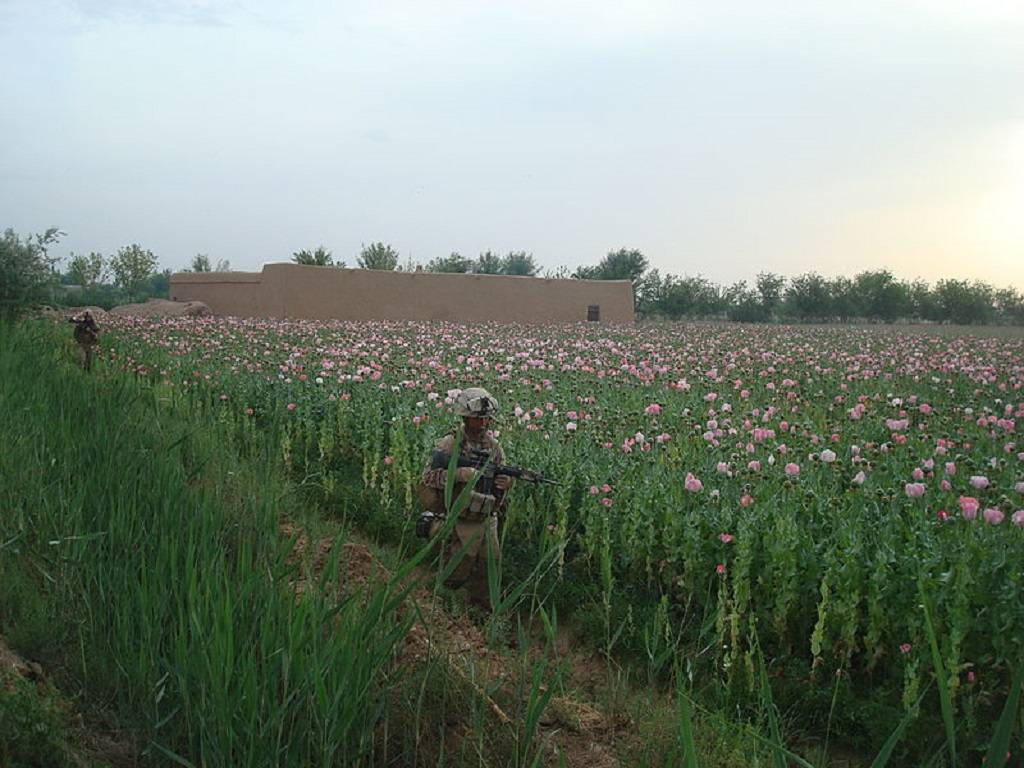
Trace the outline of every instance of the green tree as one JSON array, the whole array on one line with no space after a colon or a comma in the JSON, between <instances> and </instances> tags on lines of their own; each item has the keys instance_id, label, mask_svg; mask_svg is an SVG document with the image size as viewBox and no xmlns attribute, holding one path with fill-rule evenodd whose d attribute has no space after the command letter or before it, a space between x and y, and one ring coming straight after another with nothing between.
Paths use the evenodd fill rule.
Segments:
<instances>
[{"instance_id":1,"label":"green tree","mask_svg":"<svg viewBox=\"0 0 1024 768\"><path fill-rule=\"evenodd\" d=\"M768 272L759 272L756 277L756 288L762 308L762 319L769 320L775 316L781 306L786 280L783 276Z\"/></svg>"},{"instance_id":2,"label":"green tree","mask_svg":"<svg viewBox=\"0 0 1024 768\"><path fill-rule=\"evenodd\" d=\"M638 295L646 294L644 300L655 314L671 319L678 319L686 317L710 317L719 315L728 309L728 300L726 292L721 291L717 285L701 276L684 276L666 275L653 291L648 276L640 280L638 286Z\"/></svg>"},{"instance_id":3,"label":"green tree","mask_svg":"<svg viewBox=\"0 0 1024 768\"><path fill-rule=\"evenodd\" d=\"M149 279L146 291L150 296L161 298L170 298L170 278L172 273L170 269L165 269L162 271L153 273Z\"/></svg>"},{"instance_id":4,"label":"green tree","mask_svg":"<svg viewBox=\"0 0 1024 768\"><path fill-rule=\"evenodd\" d=\"M230 261L225 259L218 260L214 271L219 272L229 272L233 270L231 270Z\"/></svg>"},{"instance_id":5,"label":"green tree","mask_svg":"<svg viewBox=\"0 0 1024 768\"><path fill-rule=\"evenodd\" d=\"M849 322L852 318L857 316L859 304L857 297L855 283L849 278L842 275L828 281L830 315L842 322Z\"/></svg>"},{"instance_id":6,"label":"green tree","mask_svg":"<svg viewBox=\"0 0 1024 768\"><path fill-rule=\"evenodd\" d=\"M22 239L9 227L0 238L0 319L15 319L27 310L46 299L49 289L58 281L54 266L57 259L49 256L48 247L57 242L64 233L55 227L39 234Z\"/></svg>"},{"instance_id":7,"label":"green tree","mask_svg":"<svg viewBox=\"0 0 1024 768\"><path fill-rule=\"evenodd\" d=\"M319 245L316 249L312 251L305 249L293 253L292 260L295 264L314 266L336 266L343 267L345 262L341 262L336 265L333 260L332 252L326 249L323 245Z\"/></svg>"},{"instance_id":8,"label":"green tree","mask_svg":"<svg viewBox=\"0 0 1024 768\"><path fill-rule=\"evenodd\" d=\"M504 259L499 255L489 250L481 253L473 264L472 271L477 274L486 274L495 275L503 273L503 267Z\"/></svg>"},{"instance_id":9,"label":"green tree","mask_svg":"<svg viewBox=\"0 0 1024 768\"><path fill-rule=\"evenodd\" d=\"M81 286L88 292L107 279L109 270L106 261L101 253L91 252L86 255L72 253L68 265L68 272L74 283Z\"/></svg>"},{"instance_id":10,"label":"green tree","mask_svg":"<svg viewBox=\"0 0 1024 768\"><path fill-rule=\"evenodd\" d=\"M728 300L727 317L731 320L741 322L760 322L766 320L768 317L763 294L760 290L753 290L748 287L745 281L741 281L732 285L724 292ZM761 275L757 275L760 282Z\"/></svg>"},{"instance_id":11,"label":"green tree","mask_svg":"<svg viewBox=\"0 0 1024 768\"><path fill-rule=\"evenodd\" d=\"M935 288L935 296L945 320L958 324L979 324L989 322L994 314L994 299L992 287L980 281L969 283L965 280L943 280L938 282Z\"/></svg>"},{"instance_id":12,"label":"green tree","mask_svg":"<svg viewBox=\"0 0 1024 768\"><path fill-rule=\"evenodd\" d=\"M211 272L211 263L208 255L199 253L192 259L191 271L196 273Z\"/></svg>"},{"instance_id":13,"label":"green tree","mask_svg":"<svg viewBox=\"0 0 1024 768\"><path fill-rule=\"evenodd\" d=\"M637 313L643 317L660 314L660 303L663 297L663 289L664 283L658 270L652 268L637 283L635 291L635 308Z\"/></svg>"},{"instance_id":14,"label":"green tree","mask_svg":"<svg viewBox=\"0 0 1024 768\"><path fill-rule=\"evenodd\" d=\"M638 249L621 248L610 252L596 266L585 266L577 269L573 277L579 279L614 280L631 280L635 292L643 274L647 270L648 264L647 260Z\"/></svg>"},{"instance_id":15,"label":"green tree","mask_svg":"<svg viewBox=\"0 0 1024 768\"><path fill-rule=\"evenodd\" d=\"M157 264L157 259L151 251L133 243L120 249L110 260L110 268L113 274L116 284L131 294L138 293L142 291L156 270Z\"/></svg>"},{"instance_id":16,"label":"green tree","mask_svg":"<svg viewBox=\"0 0 1024 768\"><path fill-rule=\"evenodd\" d=\"M895 279L891 272L885 269L859 273L853 279L855 291L860 303L860 316L890 323L901 317L907 317L912 311L908 287Z\"/></svg>"},{"instance_id":17,"label":"green tree","mask_svg":"<svg viewBox=\"0 0 1024 768\"><path fill-rule=\"evenodd\" d=\"M820 275L814 272L810 272L793 278L786 289L784 296L784 306L787 313L800 320L806 322L814 320L823 321L831 317L831 299L828 282Z\"/></svg>"},{"instance_id":18,"label":"green tree","mask_svg":"<svg viewBox=\"0 0 1024 768\"><path fill-rule=\"evenodd\" d=\"M940 321L942 317L942 311L935 294L925 280L917 279L909 285L908 289L912 315L917 319L931 321Z\"/></svg>"},{"instance_id":19,"label":"green tree","mask_svg":"<svg viewBox=\"0 0 1024 768\"><path fill-rule=\"evenodd\" d=\"M469 271L473 263L457 252L453 252L445 257L437 257L429 262L426 269L431 272L444 273L465 273Z\"/></svg>"},{"instance_id":20,"label":"green tree","mask_svg":"<svg viewBox=\"0 0 1024 768\"><path fill-rule=\"evenodd\" d=\"M399 253L390 245L379 241L368 246L363 245L358 259L358 266L363 269L375 270L394 271L398 265Z\"/></svg>"},{"instance_id":21,"label":"green tree","mask_svg":"<svg viewBox=\"0 0 1024 768\"><path fill-rule=\"evenodd\" d=\"M994 292L994 298L997 309L1004 321L1016 325L1020 325L1024 324L1024 296L1015 289L1011 288L999 289Z\"/></svg>"},{"instance_id":22,"label":"green tree","mask_svg":"<svg viewBox=\"0 0 1024 768\"><path fill-rule=\"evenodd\" d=\"M501 274L519 276L535 276L539 269L532 256L524 251L511 251L501 261Z\"/></svg>"}]
</instances>

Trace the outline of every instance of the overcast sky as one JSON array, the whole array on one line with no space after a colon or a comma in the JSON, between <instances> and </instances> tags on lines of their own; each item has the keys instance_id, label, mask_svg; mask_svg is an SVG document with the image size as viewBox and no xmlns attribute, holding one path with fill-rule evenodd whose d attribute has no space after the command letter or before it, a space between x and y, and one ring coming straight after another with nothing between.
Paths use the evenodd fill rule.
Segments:
<instances>
[{"instance_id":1,"label":"overcast sky","mask_svg":"<svg viewBox=\"0 0 1024 768\"><path fill-rule=\"evenodd\" d=\"M454 250L473 258L482 250L527 250L546 268L595 263L611 248L637 247L661 270L729 283L760 272L846 274L883 266L906 278L976 278L1024 289L1024 2L921 0L917 2L558 2L252 2L125 0L0 0L0 225L27 234L56 224L68 233L55 253L112 251L132 241L154 250L164 268L183 269L198 251L252 271L321 242L352 266L361 244L381 240L421 262Z\"/></svg>"}]
</instances>

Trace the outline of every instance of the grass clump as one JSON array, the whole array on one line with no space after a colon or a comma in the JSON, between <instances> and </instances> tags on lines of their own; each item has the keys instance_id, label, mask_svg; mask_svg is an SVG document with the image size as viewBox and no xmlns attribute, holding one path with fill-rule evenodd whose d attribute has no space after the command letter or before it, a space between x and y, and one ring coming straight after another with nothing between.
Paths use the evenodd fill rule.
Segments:
<instances>
[{"instance_id":1,"label":"grass clump","mask_svg":"<svg viewBox=\"0 0 1024 768\"><path fill-rule=\"evenodd\" d=\"M0 766L7 768L57 768L68 764L65 748L66 738L65 716L54 693L48 686L28 680L13 670L0 666Z\"/></svg>"},{"instance_id":2,"label":"grass clump","mask_svg":"<svg viewBox=\"0 0 1024 768\"><path fill-rule=\"evenodd\" d=\"M0 629L24 655L51 663L61 671L61 689L86 693L95 706L112 711L153 762L211 766L360 765L372 760L375 728L382 716L387 674L410 622L395 613L404 596L394 580L342 598L327 589L296 594L290 541L279 534L280 519L297 501L270 451L242 458L232 447L222 424L172 388L101 369L89 376L60 359L60 332L46 323L0 324L0 475L0 575Z\"/></svg>"}]
</instances>

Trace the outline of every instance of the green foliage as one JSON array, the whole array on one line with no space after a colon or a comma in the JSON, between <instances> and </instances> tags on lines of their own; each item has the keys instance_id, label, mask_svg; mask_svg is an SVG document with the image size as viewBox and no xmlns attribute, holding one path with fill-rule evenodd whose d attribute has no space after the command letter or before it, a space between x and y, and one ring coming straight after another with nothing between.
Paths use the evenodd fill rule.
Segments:
<instances>
[{"instance_id":1,"label":"green foliage","mask_svg":"<svg viewBox=\"0 0 1024 768\"><path fill-rule=\"evenodd\" d=\"M42 233L22 239L11 229L5 230L0 238L0 320L17 318L25 312L45 300L57 279L53 266L57 260L48 255L48 247L57 242L64 233L53 227Z\"/></svg>"},{"instance_id":2,"label":"green foliage","mask_svg":"<svg viewBox=\"0 0 1024 768\"><path fill-rule=\"evenodd\" d=\"M821 275L811 272L794 277L785 291L785 310L787 314L801 321L826 321L830 316L830 293L827 281Z\"/></svg>"},{"instance_id":3,"label":"green foliage","mask_svg":"<svg viewBox=\"0 0 1024 768\"><path fill-rule=\"evenodd\" d=\"M853 292L860 304L856 307L858 316L874 318L890 323L901 317L909 317L912 306L910 292L906 285L896 280L889 270L878 270L859 273L853 280Z\"/></svg>"},{"instance_id":4,"label":"green foliage","mask_svg":"<svg viewBox=\"0 0 1024 768\"><path fill-rule=\"evenodd\" d=\"M22 677L13 670L0 666L0 766L15 768L55 768L69 764L65 749L66 729L63 716L56 698L49 686L33 682Z\"/></svg>"},{"instance_id":5,"label":"green foliage","mask_svg":"<svg viewBox=\"0 0 1024 768\"><path fill-rule=\"evenodd\" d=\"M609 280L627 280L632 281L635 290L648 266L647 258L637 249L621 248L615 251L610 251L596 266L583 266L578 268L572 276L578 279Z\"/></svg>"},{"instance_id":6,"label":"green foliage","mask_svg":"<svg viewBox=\"0 0 1024 768\"><path fill-rule=\"evenodd\" d=\"M503 266L503 258L498 254L489 250L481 253L472 267L472 271L477 274L488 274L495 275L502 274Z\"/></svg>"},{"instance_id":7,"label":"green foliage","mask_svg":"<svg viewBox=\"0 0 1024 768\"><path fill-rule=\"evenodd\" d=\"M153 273L148 280L148 284L144 289L144 295L159 298L169 298L169 294L170 278L172 273L170 269L166 269L162 271Z\"/></svg>"},{"instance_id":8,"label":"green foliage","mask_svg":"<svg viewBox=\"0 0 1024 768\"><path fill-rule=\"evenodd\" d=\"M853 318L862 316L862 304L858 295L855 280L841 276L829 281L829 297L830 301L829 316L842 322L847 322Z\"/></svg>"},{"instance_id":9,"label":"green foliage","mask_svg":"<svg viewBox=\"0 0 1024 768\"><path fill-rule=\"evenodd\" d=\"M471 262L469 271L479 274L526 276L535 276L539 269L532 255L524 251L512 251L503 257L489 250L481 253L475 262Z\"/></svg>"},{"instance_id":10,"label":"green foliage","mask_svg":"<svg viewBox=\"0 0 1024 768\"><path fill-rule=\"evenodd\" d=\"M32 567L46 591L31 592L24 581L0 580L0 605L20 605L21 616L44 614L52 627L72 628L74 640L59 644L60 665L76 686L112 705L154 751L179 764L262 767L270 754L281 765L329 765L365 761L374 748L374 726L381 714L383 676L412 619L396 617L396 609L413 583L407 570L396 572L394 581L339 598L336 589L320 588L298 596L292 586L302 574L289 556L293 545L279 530L279 514L298 514L301 506L281 474L278 431L236 433L221 400L194 396L145 377L89 376L57 359L66 329L46 323L27 323L0 329L0 401L1 477L0 556L4 569ZM337 575L343 549L340 539L323 571ZM7 610L0 617L0 631L9 631Z\"/></svg>"},{"instance_id":11,"label":"green foliage","mask_svg":"<svg viewBox=\"0 0 1024 768\"><path fill-rule=\"evenodd\" d=\"M730 287L727 292L726 299L728 307L727 315L730 320L741 322L764 322L770 319L771 315L766 309L761 297L757 292L748 288L744 280Z\"/></svg>"},{"instance_id":12,"label":"green foliage","mask_svg":"<svg viewBox=\"0 0 1024 768\"><path fill-rule=\"evenodd\" d=\"M957 324L986 323L992 318L994 297L992 287L977 281L971 283L965 280L939 280L934 291L935 299L943 316L948 320Z\"/></svg>"},{"instance_id":13,"label":"green foliage","mask_svg":"<svg viewBox=\"0 0 1024 768\"><path fill-rule=\"evenodd\" d=\"M97 252L91 252L87 255L77 254L72 254L68 265L68 271L74 283L81 286L86 290L94 290L96 286L106 280L109 272L108 266L102 254Z\"/></svg>"},{"instance_id":14,"label":"green foliage","mask_svg":"<svg viewBox=\"0 0 1024 768\"><path fill-rule=\"evenodd\" d=\"M358 260L358 266L363 269L394 271L398 265L399 253L390 245L379 241L368 246L363 245Z\"/></svg>"},{"instance_id":15,"label":"green foliage","mask_svg":"<svg viewBox=\"0 0 1024 768\"><path fill-rule=\"evenodd\" d=\"M502 259L501 268L501 274L521 276L535 276L539 268L535 262L532 255L522 251L512 251Z\"/></svg>"},{"instance_id":16,"label":"green foliage","mask_svg":"<svg viewBox=\"0 0 1024 768\"><path fill-rule=\"evenodd\" d=\"M673 319L683 317L713 317L725 312L729 301L727 294L720 291L719 287L702 276L688 276L680 277L672 275L660 276L657 270L653 270L636 283L638 307L646 314L661 316Z\"/></svg>"},{"instance_id":17,"label":"green foliage","mask_svg":"<svg viewBox=\"0 0 1024 768\"><path fill-rule=\"evenodd\" d=\"M434 258L426 266L427 271L439 273L468 273L473 263L457 252L453 252L447 256Z\"/></svg>"},{"instance_id":18,"label":"green foliage","mask_svg":"<svg viewBox=\"0 0 1024 768\"><path fill-rule=\"evenodd\" d=\"M760 272L756 277L756 289L758 293L763 314L767 320L774 317L782 302L786 281L784 277L770 272Z\"/></svg>"},{"instance_id":19,"label":"green foliage","mask_svg":"<svg viewBox=\"0 0 1024 768\"><path fill-rule=\"evenodd\" d=\"M979 324L997 322L1024 325L1024 296L1014 288L994 289L985 283L952 280L942 281L933 289L923 280L909 282L897 280L888 270L869 270L850 277L826 278L815 272L799 275L788 282L783 276L768 272L759 273L753 289L743 280L724 288L702 277L663 275L653 268L634 281L637 311L640 316L672 319L725 317L738 322L766 322L789 319L805 322L846 322L864 320L892 323L898 320ZM572 276L593 279L626 277L626 270L603 264L581 268Z\"/></svg>"},{"instance_id":20,"label":"green foliage","mask_svg":"<svg viewBox=\"0 0 1024 768\"><path fill-rule=\"evenodd\" d=\"M208 255L199 252L192 260L190 271L198 273L210 272L212 271L210 259Z\"/></svg>"},{"instance_id":21,"label":"green foliage","mask_svg":"<svg viewBox=\"0 0 1024 768\"><path fill-rule=\"evenodd\" d=\"M151 279L157 268L157 260L153 252L134 243L121 248L110 260L110 268L116 284L130 294L136 294L142 291Z\"/></svg>"},{"instance_id":22,"label":"green foliage","mask_svg":"<svg viewBox=\"0 0 1024 768\"><path fill-rule=\"evenodd\" d=\"M332 252L326 249L323 245L320 245L312 251L305 249L293 253L292 260L296 264L312 266L332 266L345 267L345 262L335 263L332 256Z\"/></svg>"}]
</instances>

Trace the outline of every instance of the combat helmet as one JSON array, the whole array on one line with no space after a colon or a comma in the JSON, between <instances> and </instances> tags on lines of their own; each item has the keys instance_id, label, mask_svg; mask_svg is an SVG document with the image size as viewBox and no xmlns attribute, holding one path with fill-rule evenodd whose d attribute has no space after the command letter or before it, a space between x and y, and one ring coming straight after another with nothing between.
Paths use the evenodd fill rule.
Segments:
<instances>
[{"instance_id":1,"label":"combat helmet","mask_svg":"<svg viewBox=\"0 0 1024 768\"><path fill-rule=\"evenodd\" d=\"M497 414L498 406L497 400L485 389L477 387L473 387L464 390L458 395L455 401L455 413L462 417L492 417Z\"/></svg>"}]
</instances>

